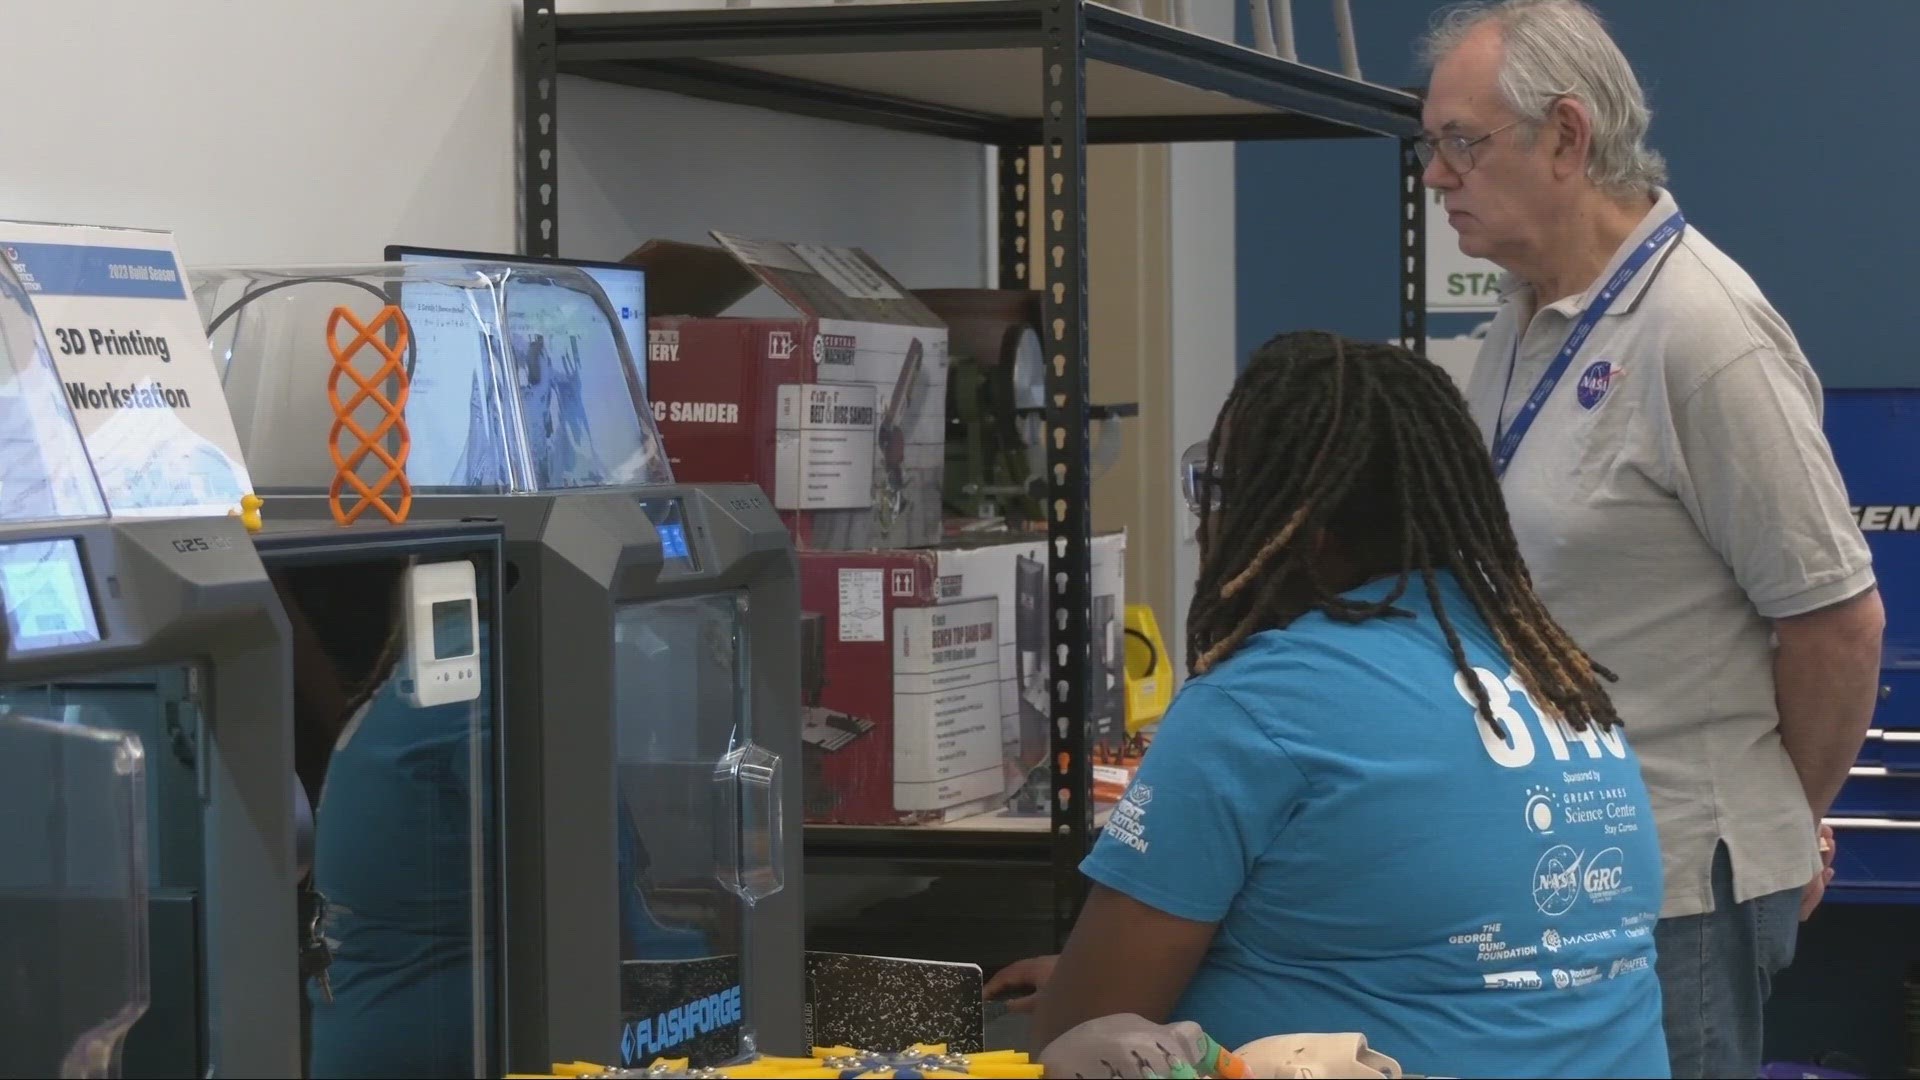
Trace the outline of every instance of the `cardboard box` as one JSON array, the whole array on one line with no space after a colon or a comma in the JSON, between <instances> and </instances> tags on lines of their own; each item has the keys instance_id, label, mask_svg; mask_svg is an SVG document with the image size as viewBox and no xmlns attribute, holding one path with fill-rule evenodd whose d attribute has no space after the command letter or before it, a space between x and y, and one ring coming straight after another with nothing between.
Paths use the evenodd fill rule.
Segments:
<instances>
[{"instance_id":1,"label":"cardboard box","mask_svg":"<svg viewBox=\"0 0 1920 1080\"><path fill-rule=\"evenodd\" d=\"M872 825L954 820L1002 806L1047 759L1050 681L1046 547L1045 539L1002 540L941 549L800 553L803 622L803 760L808 821ZM1096 733L1124 731L1124 533L1096 536L1093 549L1096 692L1088 717Z\"/></svg>"},{"instance_id":2,"label":"cardboard box","mask_svg":"<svg viewBox=\"0 0 1920 1080\"><path fill-rule=\"evenodd\" d=\"M948 331L930 309L858 249L809 244L754 241L714 232L719 248L655 239L624 260L648 268L648 393L675 477L681 482L758 483L781 513L800 548L834 550L911 547L937 543L941 536ZM771 318L726 317L722 314L764 284L791 306L794 314Z\"/></svg>"}]
</instances>

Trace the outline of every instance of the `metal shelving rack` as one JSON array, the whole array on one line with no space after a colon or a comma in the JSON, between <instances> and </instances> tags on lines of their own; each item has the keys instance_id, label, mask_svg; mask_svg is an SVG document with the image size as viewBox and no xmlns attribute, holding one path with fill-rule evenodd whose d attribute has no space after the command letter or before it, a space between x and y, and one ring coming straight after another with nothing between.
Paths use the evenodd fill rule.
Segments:
<instances>
[{"instance_id":1,"label":"metal shelving rack","mask_svg":"<svg viewBox=\"0 0 1920 1080\"><path fill-rule=\"evenodd\" d=\"M1055 934L1063 941L1085 893L1078 865L1095 834L1085 723L1094 667L1089 632L1091 538L1087 329L1086 150L1092 144L1387 137L1401 141L1398 185L1400 337L1413 348L1424 347L1423 197L1412 141L1420 129L1418 97L1289 61L1082 0L972 0L607 14L556 14L554 0L524 0L522 154L526 254L557 256L556 75L564 74L790 113L992 145L999 147L999 260L1003 287L1029 287L1028 213L1043 214L1043 341L1047 349L1050 575L1055 584L1051 642L1056 656L1053 746L1054 778L1050 834L975 834L949 828L882 830L809 828L809 859L879 859L919 863L1052 865ZM1028 172L1032 147L1042 150L1039 183Z\"/></svg>"}]
</instances>

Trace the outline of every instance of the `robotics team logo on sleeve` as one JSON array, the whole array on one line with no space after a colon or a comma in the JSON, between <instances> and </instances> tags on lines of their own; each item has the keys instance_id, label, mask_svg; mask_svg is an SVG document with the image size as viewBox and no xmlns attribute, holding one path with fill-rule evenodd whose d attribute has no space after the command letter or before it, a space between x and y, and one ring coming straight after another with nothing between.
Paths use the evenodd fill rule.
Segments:
<instances>
[{"instance_id":1,"label":"robotics team logo on sleeve","mask_svg":"<svg viewBox=\"0 0 1920 1080\"><path fill-rule=\"evenodd\" d=\"M1111 813L1105 831L1107 836L1143 855L1147 853L1149 845L1146 833L1146 821L1147 809L1153 799L1153 790L1150 785L1136 783Z\"/></svg>"}]
</instances>

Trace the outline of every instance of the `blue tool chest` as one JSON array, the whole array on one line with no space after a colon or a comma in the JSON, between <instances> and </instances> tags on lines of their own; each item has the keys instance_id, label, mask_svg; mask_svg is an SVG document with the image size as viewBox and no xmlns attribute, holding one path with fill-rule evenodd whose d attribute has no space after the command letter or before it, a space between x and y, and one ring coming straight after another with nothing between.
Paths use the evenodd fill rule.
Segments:
<instances>
[{"instance_id":1,"label":"blue tool chest","mask_svg":"<svg viewBox=\"0 0 1920 1080\"><path fill-rule=\"evenodd\" d=\"M1827 392L1825 427L1855 514L1870 546L1887 616L1880 696L1870 734L1850 778L1827 818L1836 833L1835 879L1828 896L1830 902L1920 903L1920 390L1833 390Z\"/></svg>"}]
</instances>

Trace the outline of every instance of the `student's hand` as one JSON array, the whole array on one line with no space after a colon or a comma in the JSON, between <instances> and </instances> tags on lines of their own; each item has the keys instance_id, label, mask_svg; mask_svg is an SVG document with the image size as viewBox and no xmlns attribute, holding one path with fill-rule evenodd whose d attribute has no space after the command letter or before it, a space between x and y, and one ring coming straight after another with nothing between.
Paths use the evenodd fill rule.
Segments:
<instances>
[{"instance_id":1,"label":"student's hand","mask_svg":"<svg viewBox=\"0 0 1920 1080\"><path fill-rule=\"evenodd\" d=\"M1058 956L1048 955L1019 960L1001 969L984 986L984 999L992 1001L1012 991L1027 990L1027 994L1007 1002L1008 1009L1013 1012L1031 1012L1037 1004L1037 996L1052 977Z\"/></svg>"},{"instance_id":2,"label":"student's hand","mask_svg":"<svg viewBox=\"0 0 1920 1080\"><path fill-rule=\"evenodd\" d=\"M1091 1020L1070 1030L1043 1049L1038 1059L1048 1077L1070 1077L1125 1078L1129 1080L1166 1080L1207 1076L1245 1077L1251 1075L1240 1060L1213 1041L1193 1022L1159 1025L1134 1014L1118 1014Z\"/></svg>"},{"instance_id":3,"label":"student's hand","mask_svg":"<svg viewBox=\"0 0 1920 1080\"><path fill-rule=\"evenodd\" d=\"M1818 844L1823 868L1805 888L1799 919L1804 922L1810 917L1823 898L1825 890L1835 876L1833 865L1837 844L1833 829L1823 822L1818 829Z\"/></svg>"}]
</instances>

